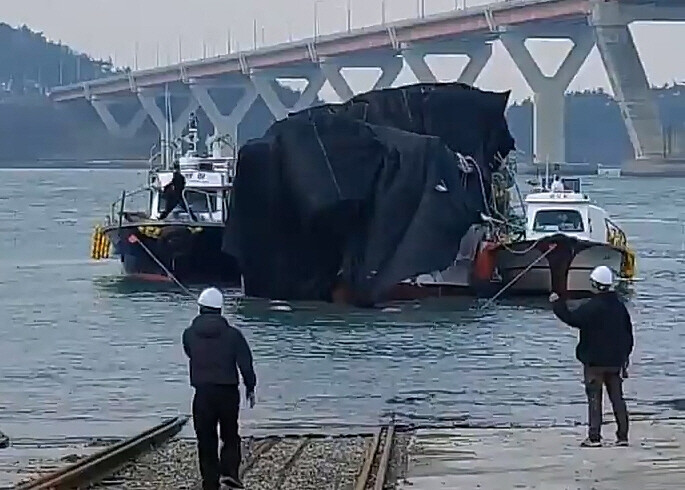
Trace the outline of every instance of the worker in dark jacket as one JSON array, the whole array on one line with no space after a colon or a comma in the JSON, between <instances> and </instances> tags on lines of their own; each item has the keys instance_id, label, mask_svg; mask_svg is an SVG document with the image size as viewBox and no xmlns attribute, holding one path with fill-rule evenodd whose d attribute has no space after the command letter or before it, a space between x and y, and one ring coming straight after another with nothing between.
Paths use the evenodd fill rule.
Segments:
<instances>
[{"instance_id":1,"label":"worker in dark jacket","mask_svg":"<svg viewBox=\"0 0 685 490\"><path fill-rule=\"evenodd\" d=\"M238 420L240 400L238 368L245 384L247 398L250 408L254 407L256 381L251 351L243 334L222 316L223 297L221 292L214 287L203 291L198 300L200 313L183 333L183 348L189 359L191 385L196 389L192 405L193 421L198 443L198 455L204 490L218 490L222 484L232 488L244 488L240 481L238 472L241 460L241 443L238 431ZM217 426L218 424L222 445L219 459L218 454Z\"/></svg>"},{"instance_id":2,"label":"worker in dark jacket","mask_svg":"<svg viewBox=\"0 0 685 490\"><path fill-rule=\"evenodd\" d=\"M180 205L182 209L186 211L194 222L198 219L183 198L183 192L185 188L186 181L180 170L180 166L177 162L174 166L174 170L171 181L164 188L162 192L165 202L165 209L160 213L159 218L160 220L164 220L173 210L176 206Z\"/></svg>"},{"instance_id":3,"label":"worker in dark jacket","mask_svg":"<svg viewBox=\"0 0 685 490\"><path fill-rule=\"evenodd\" d=\"M617 446L628 446L628 414L622 390L623 378L627 376L627 369L634 342L631 319L628 311L611 287L613 283L613 273L607 266L601 266L594 269L589 279L596 295L573 311L568 310L567 304L554 293L550 297L555 315L569 326L579 329L580 338L576 351L576 357L584 366L584 379L588 401L589 429L588 438L580 444L585 447L597 447L602 445L601 438L603 385L605 385L612 405L617 425Z\"/></svg>"}]
</instances>

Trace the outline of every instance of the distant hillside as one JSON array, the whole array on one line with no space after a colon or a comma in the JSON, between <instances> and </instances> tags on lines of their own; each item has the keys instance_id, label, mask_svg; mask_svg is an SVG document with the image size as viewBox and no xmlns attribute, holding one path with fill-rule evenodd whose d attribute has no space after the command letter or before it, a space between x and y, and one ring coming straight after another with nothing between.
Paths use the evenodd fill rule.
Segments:
<instances>
[{"instance_id":1,"label":"distant hillside","mask_svg":"<svg viewBox=\"0 0 685 490\"><path fill-rule=\"evenodd\" d=\"M26 26L17 29L0 22L0 92L22 95L29 93L44 93L47 88L107 76L119 71L112 66L111 60L95 60L87 55L75 52L67 46L48 41L42 33L32 31Z\"/></svg>"},{"instance_id":2,"label":"distant hillside","mask_svg":"<svg viewBox=\"0 0 685 490\"><path fill-rule=\"evenodd\" d=\"M152 146L158 142L159 134L149 118L134 139L121 140L110 136L91 105L84 100L63 104L52 104L44 95L48 88L126 72L129 68L114 68L110 60L96 60L85 54L76 53L67 46L48 41L44 36L25 27L16 29L0 22L0 150L0 161L11 162L59 159L79 160L128 158L147 159ZM261 136L273 121L273 117L262 100L258 99L253 105L240 127L239 141L243 142L248 139ZM278 93L287 105L293 105L299 94L283 86ZM218 107L230 107L236 94L220 93L215 95ZM125 100L121 112L132 114L140 107L135 96ZM200 110L200 128L203 134L212 134L212 127Z\"/></svg>"}]
</instances>

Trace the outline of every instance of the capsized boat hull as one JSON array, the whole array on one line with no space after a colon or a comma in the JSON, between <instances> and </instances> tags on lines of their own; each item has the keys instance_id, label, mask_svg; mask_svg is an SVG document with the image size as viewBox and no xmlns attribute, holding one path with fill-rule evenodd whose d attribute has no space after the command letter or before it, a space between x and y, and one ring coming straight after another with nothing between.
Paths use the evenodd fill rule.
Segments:
<instances>
[{"instance_id":1,"label":"capsized boat hull","mask_svg":"<svg viewBox=\"0 0 685 490\"><path fill-rule=\"evenodd\" d=\"M168 275L153 258L152 253L181 283L217 283L229 285L240 285L240 274L236 260L221 251L223 236L223 225L215 223L194 223L147 221L106 227L104 232L112 245L114 254L120 257L124 274L142 280L165 281L169 280Z\"/></svg>"}]
</instances>

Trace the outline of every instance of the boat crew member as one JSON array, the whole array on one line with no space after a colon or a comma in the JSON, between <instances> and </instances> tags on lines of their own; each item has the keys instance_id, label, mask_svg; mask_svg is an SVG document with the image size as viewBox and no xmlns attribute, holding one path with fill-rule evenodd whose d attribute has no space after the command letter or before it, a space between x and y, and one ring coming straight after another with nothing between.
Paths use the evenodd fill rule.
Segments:
<instances>
[{"instance_id":1,"label":"boat crew member","mask_svg":"<svg viewBox=\"0 0 685 490\"><path fill-rule=\"evenodd\" d=\"M611 287L613 283L613 273L607 266L599 266L592 271L590 278L592 288L595 293L593 297L573 311L569 310L565 300L561 300L555 292L549 298L556 316L570 326L579 329L580 337L575 356L584 365L584 379L588 403L588 419L589 426L588 437L580 444L585 447L597 447L602 445L601 436L603 387L605 384L613 409L617 426L617 438L616 445L627 446L629 420L622 389L623 378L627 377L627 368L634 344L632 323L628 310Z\"/></svg>"},{"instance_id":2,"label":"boat crew member","mask_svg":"<svg viewBox=\"0 0 685 490\"><path fill-rule=\"evenodd\" d=\"M194 214L183 198L183 192L185 188L185 179L180 170L179 163L174 163L174 170L171 182L164 187L162 194L165 200L165 210L159 215L159 219L162 220L166 218L176 206L180 205L190 216L193 221L197 221Z\"/></svg>"},{"instance_id":3,"label":"boat crew member","mask_svg":"<svg viewBox=\"0 0 685 490\"><path fill-rule=\"evenodd\" d=\"M563 183L562 183L558 174L555 174L551 186L551 192L556 193L563 193L565 190Z\"/></svg>"},{"instance_id":4,"label":"boat crew member","mask_svg":"<svg viewBox=\"0 0 685 490\"><path fill-rule=\"evenodd\" d=\"M239 478L239 468L241 460L241 442L238 430L238 422L240 399L238 369L246 388L246 397L250 408L254 407L256 379L251 351L243 334L222 316L223 295L216 287L203 290L198 300L199 314L183 334L183 348L189 359L190 381L195 390L192 406L193 421L198 443L198 454L203 490L218 490L222 484L232 488L244 488ZM222 443L219 457L217 433L217 424Z\"/></svg>"}]
</instances>

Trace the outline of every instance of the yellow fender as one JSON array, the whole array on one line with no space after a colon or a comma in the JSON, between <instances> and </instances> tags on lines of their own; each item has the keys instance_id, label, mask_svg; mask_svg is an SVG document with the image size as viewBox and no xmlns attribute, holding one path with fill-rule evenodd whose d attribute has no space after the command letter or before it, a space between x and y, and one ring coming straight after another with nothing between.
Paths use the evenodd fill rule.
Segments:
<instances>
[{"instance_id":1,"label":"yellow fender","mask_svg":"<svg viewBox=\"0 0 685 490\"><path fill-rule=\"evenodd\" d=\"M104 232L101 226L97 225L94 230L91 240L91 258L95 260L107 259L110 255L111 244L108 238Z\"/></svg>"},{"instance_id":2,"label":"yellow fender","mask_svg":"<svg viewBox=\"0 0 685 490\"><path fill-rule=\"evenodd\" d=\"M633 279L636 274L636 255L634 251L630 248L626 248L623 253L621 268L621 273L622 277L629 279Z\"/></svg>"}]
</instances>

